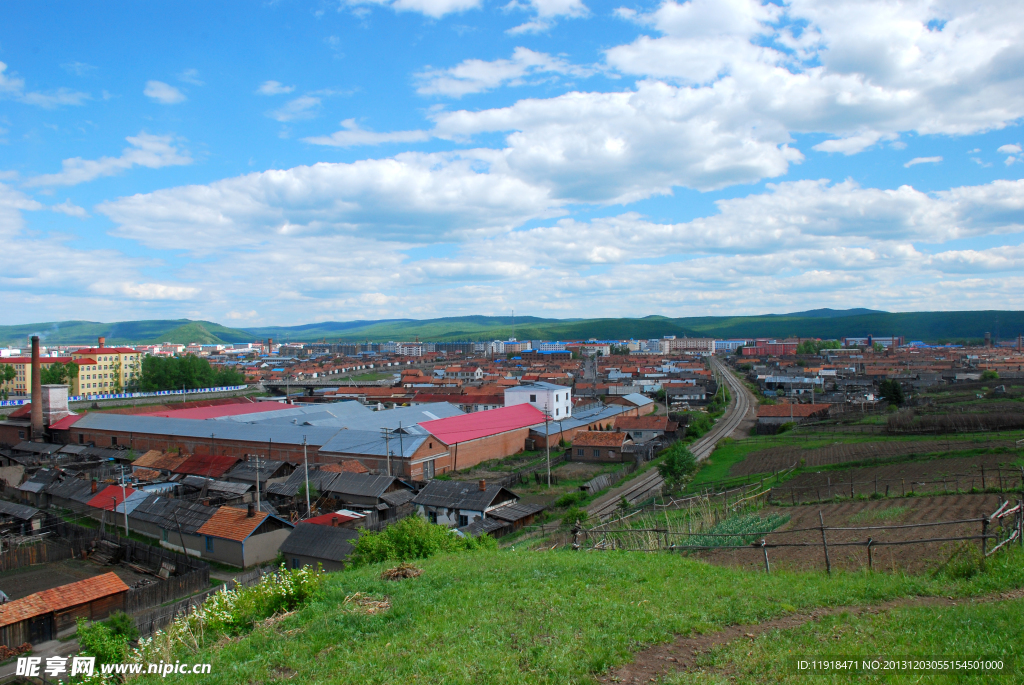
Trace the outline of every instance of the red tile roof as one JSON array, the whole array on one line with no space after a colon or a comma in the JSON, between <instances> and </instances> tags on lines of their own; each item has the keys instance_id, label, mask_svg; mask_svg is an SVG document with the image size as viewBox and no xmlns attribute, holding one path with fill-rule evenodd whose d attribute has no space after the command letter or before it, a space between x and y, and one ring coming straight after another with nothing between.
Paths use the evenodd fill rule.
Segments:
<instances>
[{"instance_id":1,"label":"red tile roof","mask_svg":"<svg viewBox=\"0 0 1024 685\"><path fill-rule=\"evenodd\" d=\"M11 625L41 615L87 603L103 597L127 591L128 587L115 573L109 572L102 575L86 579L40 592L0 605L0 627Z\"/></svg>"},{"instance_id":2,"label":"red tile roof","mask_svg":"<svg viewBox=\"0 0 1024 685\"><path fill-rule=\"evenodd\" d=\"M533 425L544 422L544 414L529 404L522 404L479 412L419 423L419 425L447 445L473 440Z\"/></svg>"},{"instance_id":3,"label":"red tile roof","mask_svg":"<svg viewBox=\"0 0 1024 685\"><path fill-rule=\"evenodd\" d=\"M186 461L189 457L189 455L178 454L162 452L158 450L150 450L139 457L132 462L133 467L151 469L172 471Z\"/></svg>"},{"instance_id":4,"label":"red tile roof","mask_svg":"<svg viewBox=\"0 0 1024 685\"><path fill-rule=\"evenodd\" d=\"M173 470L172 472L193 475L198 475L211 478L219 478L241 461L241 458L218 455L201 455L197 454L190 457Z\"/></svg>"},{"instance_id":5,"label":"red tile roof","mask_svg":"<svg viewBox=\"0 0 1024 685\"><path fill-rule=\"evenodd\" d=\"M255 512L253 517L249 517L247 510L224 506L218 509L209 520L198 529L199 534L241 542L251 535L269 515L267 512Z\"/></svg>"},{"instance_id":6,"label":"red tile roof","mask_svg":"<svg viewBox=\"0 0 1024 685\"><path fill-rule=\"evenodd\" d=\"M88 506L109 511L113 510L123 502L125 498L134 494L135 490L130 487L124 487L123 494L121 485L109 485L87 502Z\"/></svg>"},{"instance_id":7,"label":"red tile roof","mask_svg":"<svg viewBox=\"0 0 1024 685\"><path fill-rule=\"evenodd\" d=\"M627 430L651 430L674 431L677 427L677 423L669 421L667 416L648 415L639 417L629 416L618 417L615 423L616 429Z\"/></svg>"}]
</instances>

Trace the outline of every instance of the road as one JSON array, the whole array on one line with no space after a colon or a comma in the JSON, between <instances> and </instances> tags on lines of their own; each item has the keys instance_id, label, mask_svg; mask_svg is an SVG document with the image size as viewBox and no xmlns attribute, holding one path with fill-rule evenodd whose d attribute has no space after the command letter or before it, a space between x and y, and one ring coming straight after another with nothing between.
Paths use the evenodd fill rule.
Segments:
<instances>
[{"instance_id":1,"label":"road","mask_svg":"<svg viewBox=\"0 0 1024 685\"><path fill-rule=\"evenodd\" d=\"M718 441L732 434L748 415L756 405L756 399L737 377L717 358L711 357L711 366L725 382L730 391L731 399L724 415L707 434L690 445L690 450L699 462L709 457ZM660 491L664 481L657 469L652 469L646 473L607 493L591 503L587 510L591 519L602 520L611 516L616 512L623 497L630 503L644 500Z\"/></svg>"}]
</instances>

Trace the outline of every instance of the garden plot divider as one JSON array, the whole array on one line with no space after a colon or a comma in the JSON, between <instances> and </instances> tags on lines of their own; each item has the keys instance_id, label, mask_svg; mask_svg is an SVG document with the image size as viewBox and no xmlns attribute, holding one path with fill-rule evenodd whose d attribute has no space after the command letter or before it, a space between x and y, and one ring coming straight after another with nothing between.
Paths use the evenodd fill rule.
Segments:
<instances>
[{"instance_id":1,"label":"garden plot divider","mask_svg":"<svg viewBox=\"0 0 1024 685\"><path fill-rule=\"evenodd\" d=\"M790 485L771 488L768 502L794 505L830 501L838 497L853 499L857 496L882 497L904 497L908 494L921 494L920 486L926 486L924 492L937 495L941 486L941 494L960 494L962 484L964 492L1024 492L1024 467L1008 468L999 467L986 469L982 464L978 472L946 474L929 480L896 478L876 478L864 481L843 478L836 472L836 479L826 475L826 484L804 485Z\"/></svg>"},{"instance_id":2,"label":"garden plot divider","mask_svg":"<svg viewBox=\"0 0 1024 685\"><path fill-rule=\"evenodd\" d=\"M667 528L611 528L600 526L591 529L574 528L574 549L587 551L618 550L648 552L686 552L737 549L760 549L763 553L766 574L771 572L768 550L821 547L827 571L832 572L828 548L865 547L868 568L873 570L873 548L948 542L979 541L983 559L1014 542L1024 547L1024 500L1018 500L1012 508L1007 500L991 515L974 518L911 524L860 526L826 526L823 513L819 511L820 525L786 530L748 531L728 533L674 531ZM963 525L980 524L979 535L933 535L907 540L875 539L876 532ZM769 542L769 536L785 536L808 532L821 534L821 541ZM721 544L690 544L686 541L695 537L721 540ZM1003 522L1012 518L1009 526ZM989 541L997 541L990 548ZM842 534L837 540L835 533Z\"/></svg>"}]
</instances>

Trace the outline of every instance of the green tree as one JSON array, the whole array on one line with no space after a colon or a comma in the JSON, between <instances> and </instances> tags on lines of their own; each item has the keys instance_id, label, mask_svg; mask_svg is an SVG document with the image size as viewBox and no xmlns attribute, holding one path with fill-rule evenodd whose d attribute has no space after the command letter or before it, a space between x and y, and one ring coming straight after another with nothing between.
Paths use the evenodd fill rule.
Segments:
<instances>
[{"instance_id":1,"label":"green tree","mask_svg":"<svg viewBox=\"0 0 1024 685\"><path fill-rule=\"evenodd\" d=\"M890 379L881 382L879 392L882 398L890 404L896 406L902 405L905 401L905 398L901 384L896 379Z\"/></svg>"},{"instance_id":2,"label":"green tree","mask_svg":"<svg viewBox=\"0 0 1024 685\"><path fill-rule=\"evenodd\" d=\"M184 388L189 390L230 385L241 385L245 383L245 375L234 368L225 367L214 370L207 360L193 355L189 355L182 357L166 357L148 356L143 359L139 386L144 391L176 390Z\"/></svg>"},{"instance_id":3,"label":"green tree","mask_svg":"<svg viewBox=\"0 0 1024 685\"><path fill-rule=\"evenodd\" d=\"M660 473L671 488L677 485L688 475L696 470L697 464L695 457L687 447L677 442L668 448L665 452L663 461L657 467Z\"/></svg>"},{"instance_id":4,"label":"green tree","mask_svg":"<svg viewBox=\"0 0 1024 685\"><path fill-rule=\"evenodd\" d=\"M60 362L56 362L41 370L40 378L41 384L68 384L73 374L77 375L77 367L73 364L66 365Z\"/></svg>"},{"instance_id":5,"label":"green tree","mask_svg":"<svg viewBox=\"0 0 1024 685\"><path fill-rule=\"evenodd\" d=\"M998 380L999 376L998 372L994 370L989 369L982 372L981 376L981 380Z\"/></svg>"},{"instance_id":6,"label":"green tree","mask_svg":"<svg viewBox=\"0 0 1024 685\"><path fill-rule=\"evenodd\" d=\"M872 345L872 350L877 353L884 351L884 347L881 343L875 342Z\"/></svg>"},{"instance_id":7,"label":"green tree","mask_svg":"<svg viewBox=\"0 0 1024 685\"><path fill-rule=\"evenodd\" d=\"M8 364L0 365L0 385L4 385L12 381L16 378L17 374L16 370L13 365ZM2 393L3 399L7 401L9 394L8 389L4 386Z\"/></svg>"}]
</instances>

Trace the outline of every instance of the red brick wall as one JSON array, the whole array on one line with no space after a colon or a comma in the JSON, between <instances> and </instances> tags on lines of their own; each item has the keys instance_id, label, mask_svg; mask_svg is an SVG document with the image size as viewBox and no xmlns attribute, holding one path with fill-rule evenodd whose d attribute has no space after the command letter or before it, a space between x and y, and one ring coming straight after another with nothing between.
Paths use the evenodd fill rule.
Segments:
<instances>
[{"instance_id":1,"label":"red brick wall","mask_svg":"<svg viewBox=\"0 0 1024 685\"><path fill-rule=\"evenodd\" d=\"M498 434L449 446L455 469L460 470L471 467L483 461L511 456L525 448L525 441L529 433L529 428L526 427Z\"/></svg>"},{"instance_id":2,"label":"red brick wall","mask_svg":"<svg viewBox=\"0 0 1024 685\"><path fill-rule=\"evenodd\" d=\"M171 448L177 448L188 454L208 454L212 453L243 458L247 455L259 454L263 458L301 463L303 459L303 445L285 445L278 443L243 441L234 441L223 439L198 439L103 430L87 429L76 430L73 426L68 435L68 441L74 445L80 442L79 435L83 436L81 441L87 444L91 442L98 447L111 447L111 437L117 437L117 446L129 446L138 454L150 450L159 450L164 451ZM310 461L314 460L320 445L309 444L308 451Z\"/></svg>"}]
</instances>

